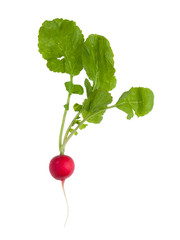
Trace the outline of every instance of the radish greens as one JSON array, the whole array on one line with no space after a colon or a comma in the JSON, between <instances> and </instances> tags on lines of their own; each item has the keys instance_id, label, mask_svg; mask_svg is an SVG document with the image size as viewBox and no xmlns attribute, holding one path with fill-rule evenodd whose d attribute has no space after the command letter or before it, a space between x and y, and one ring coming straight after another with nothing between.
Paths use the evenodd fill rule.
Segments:
<instances>
[{"instance_id":1,"label":"radish greens","mask_svg":"<svg viewBox=\"0 0 180 240\"><path fill-rule=\"evenodd\" d=\"M89 123L99 124L103 119L104 114L108 109L115 108L121 110L127 114L127 119L131 119L135 115L139 117L147 114L152 110L154 102L154 97L153 93L149 88L137 87L133 87L128 91L123 93L115 104L112 104L113 99L110 92L116 87L116 81L114 63L114 55L109 42L105 37L95 34L89 35L86 40L85 40L81 30L74 21L65 20L61 18L50 21L45 21L39 29L38 43L39 51L47 62L47 66L50 71L69 74L70 78L69 82L65 82L65 89L67 90L68 94L67 100L64 106L64 111L60 133L59 140L59 145L60 155L64 154L66 144L73 135L77 135L79 129L81 130L87 127ZM75 112L75 116L66 131L63 138L64 127L67 113L70 108L70 101L71 95L76 94L83 95L85 91L86 96L83 102L74 104L73 108ZM82 85L73 83L73 77L79 75L82 69L84 69L87 75L87 77Z\"/></svg>"}]
</instances>

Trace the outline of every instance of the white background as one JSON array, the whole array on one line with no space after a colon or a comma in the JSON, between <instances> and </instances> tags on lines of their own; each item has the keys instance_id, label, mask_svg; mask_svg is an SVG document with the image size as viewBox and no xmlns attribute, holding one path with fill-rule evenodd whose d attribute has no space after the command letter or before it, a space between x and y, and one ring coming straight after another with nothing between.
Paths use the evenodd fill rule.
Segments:
<instances>
[{"instance_id":1,"label":"white background","mask_svg":"<svg viewBox=\"0 0 180 240\"><path fill-rule=\"evenodd\" d=\"M0 35L0 116L0 239L7 240L17 239L22 240L42 239L47 240L68 240L72 239L87 240L97 239L130 240L180 240L180 155L179 151L180 133L180 116L179 111L180 105L179 92L180 70L180 10L179 1L171 0L156 0L146 1L142 0L106 1L58 0L45 1L39 0L25 1L18 0L14 1L2 1L0 8ZM63 227L66 216L66 206L60 182L53 179L50 175L48 169L49 162L52 157L58 154L58 138L63 109L67 95L63 84L69 77L51 72L47 69L45 61L38 52L37 43L38 30L44 20L51 20L55 18L66 18L75 21L84 33L85 38L92 33L101 34L108 38L115 55L116 76L118 80L116 89L112 91L115 101L125 91L134 86L150 87L153 91L155 96L155 103L153 111L148 115L142 118L133 117L129 122L126 118L126 114L115 109L110 110L105 114L103 122L99 125L92 124L69 142L65 152L74 159L76 166L73 176L66 181L65 186L70 208L70 214L66 228ZM78 77L74 78L76 83L84 81L84 72ZM83 97L76 97L71 103L76 101L81 102ZM70 113L66 121L70 121L74 114Z\"/></svg>"}]
</instances>

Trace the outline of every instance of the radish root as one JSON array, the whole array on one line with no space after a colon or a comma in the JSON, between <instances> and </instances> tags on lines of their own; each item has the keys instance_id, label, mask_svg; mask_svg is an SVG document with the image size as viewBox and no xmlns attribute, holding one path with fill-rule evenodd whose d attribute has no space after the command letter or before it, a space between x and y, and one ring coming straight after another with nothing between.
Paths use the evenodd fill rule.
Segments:
<instances>
[{"instance_id":1,"label":"radish root","mask_svg":"<svg viewBox=\"0 0 180 240\"><path fill-rule=\"evenodd\" d=\"M65 227L68 219L69 213L69 207L68 202L65 191L64 186L64 181L66 180L62 180L62 187L64 195L66 201L67 209L67 215L66 220L64 226Z\"/></svg>"}]
</instances>

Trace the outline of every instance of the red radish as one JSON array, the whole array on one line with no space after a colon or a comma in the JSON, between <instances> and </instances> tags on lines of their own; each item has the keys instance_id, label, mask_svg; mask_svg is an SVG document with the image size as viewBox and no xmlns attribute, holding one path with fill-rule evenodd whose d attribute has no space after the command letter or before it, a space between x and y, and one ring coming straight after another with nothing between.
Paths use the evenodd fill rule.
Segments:
<instances>
[{"instance_id":1,"label":"red radish","mask_svg":"<svg viewBox=\"0 0 180 240\"><path fill-rule=\"evenodd\" d=\"M66 202L67 206L67 216L64 227L66 225L69 213L68 201L67 200L66 194L64 188L64 183L65 179L71 176L74 171L75 166L72 158L66 155L58 155L51 159L49 166L49 170L51 174L55 179L63 181L62 182L62 186Z\"/></svg>"},{"instance_id":2,"label":"red radish","mask_svg":"<svg viewBox=\"0 0 180 240\"><path fill-rule=\"evenodd\" d=\"M73 172L75 167L74 162L72 158L66 155L60 155L56 156L50 161L49 168L51 174L55 179L63 181L67 178L71 176Z\"/></svg>"},{"instance_id":3,"label":"red radish","mask_svg":"<svg viewBox=\"0 0 180 240\"><path fill-rule=\"evenodd\" d=\"M81 30L75 23L76 22L61 18L57 18L51 21L44 21L39 30L38 39L38 45L39 51L42 56L47 62L47 66L50 71L69 74L70 79L65 84L65 88L68 93L66 102L64 106L64 111L61 124L59 136L59 149L60 155L56 156L50 161L49 170L52 176L56 179L61 181L66 203L67 200L64 188L64 183L67 178L71 176L75 168L74 161L68 156L64 154L66 146L73 135L77 135L79 131L87 127L89 123L99 124L103 118L103 114L109 109L116 108L123 111L127 114L127 119L131 119L135 114L138 117L146 115L152 110L154 102L154 94L149 88L139 87L133 87L128 91L124 92L115 103L111 104L113 99L110 92L112 90L116 87L116 80L114 64L114 55L109 42L105 37L97 34L90 34L86 40ZM66 116L71 108L70 99L73 94L83 95L84 91L85 86L86 93L85 100L83 100L81 104L77 103L73 104L73 109L76 113L69 125L65 133L64 132L66 124ZM74 84L73 78L78 75L83 69L87 75L84 82L84 87L79 84ZM62 57L63 58L61 64L58 59ZM67 204L67 211L68 209L68 202ZM64 62L62 63L65 59L65 67Z\"/></svg>"}]
</instances>

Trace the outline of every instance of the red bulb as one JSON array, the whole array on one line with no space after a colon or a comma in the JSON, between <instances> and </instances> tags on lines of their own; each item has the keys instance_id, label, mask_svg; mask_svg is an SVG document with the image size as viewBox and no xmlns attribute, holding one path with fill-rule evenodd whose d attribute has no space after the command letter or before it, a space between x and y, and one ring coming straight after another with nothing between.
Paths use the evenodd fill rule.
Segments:
<instances>
[{"instance_id":1,"label":"red bulb","mask_svg":"<svg viewBox=\"0 0 180 240\"><path fill-rule=\"evenodd\" d=\"M58 155L51 159L49 166L49 170L51 174L55 179L63 181L67 178L71 176L74 171L75 166L74 162L72 158L66 155Z\"/></svg>"}]
</instances>

